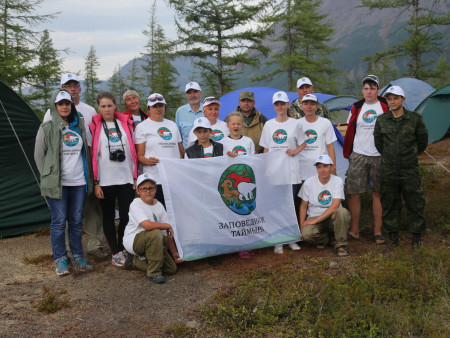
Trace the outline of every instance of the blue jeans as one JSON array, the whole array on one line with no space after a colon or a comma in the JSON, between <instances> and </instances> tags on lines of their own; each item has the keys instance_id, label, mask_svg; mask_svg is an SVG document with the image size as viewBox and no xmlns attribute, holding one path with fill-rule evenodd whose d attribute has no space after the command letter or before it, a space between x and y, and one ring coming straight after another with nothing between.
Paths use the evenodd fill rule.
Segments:
<instances>
[{"instance_id":1,"label":"blue jeans","mask_svg":"<svg viewBox=\"0 0 450 338\"><path fill-rule=\"evenodd\" d=\"M62 186L62 199L46 198L50 208L51 216L50 236L53 255L55 261L62 257L66 257L65 235L66 221L68 224L68 228L69 242L73 258L81 256L84 254L82 246L82 232L83 210L85 198L86 196L85 185L80 186Z\"/></svg>"}]
</instances>

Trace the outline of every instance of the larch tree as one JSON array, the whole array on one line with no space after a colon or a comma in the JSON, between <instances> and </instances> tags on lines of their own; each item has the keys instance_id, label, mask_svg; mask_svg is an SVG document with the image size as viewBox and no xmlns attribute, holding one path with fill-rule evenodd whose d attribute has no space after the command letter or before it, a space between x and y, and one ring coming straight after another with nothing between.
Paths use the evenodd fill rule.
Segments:
<instances>
[{"instance_id":1,"label":"larch tree","mask_svg":"<svg viewBox=\"0 0 450 338\"><path fill-rule=\"evenodd\" d=\"M97 87L101 82L97 75L97 69L99 68L100 64L96 55L95 47L91 46L88 54L85 60L85 69L84 92L84 99L86 103L94 107L96 103L97 90L98 91Z\"/></svg>"}]
</instances>

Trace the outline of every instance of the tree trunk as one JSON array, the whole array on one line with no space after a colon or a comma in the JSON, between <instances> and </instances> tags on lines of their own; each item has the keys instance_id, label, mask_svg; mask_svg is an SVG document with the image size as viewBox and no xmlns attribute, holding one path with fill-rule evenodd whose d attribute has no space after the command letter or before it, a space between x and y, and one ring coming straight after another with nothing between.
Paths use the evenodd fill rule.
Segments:
<instances>
[{"instance_id":1,"label":"tree trunk","mask_svg":"<svg viewBox=\"0 0 450 338\"><path fill-rule=\"evenodd\" d=\"M417 78L418 72L418 67L420 60L421 54L419 50L420 46L416 45L412 51L411 56L411 77L416 78ZM418 33L418 24L417 22L419 10L419 1L421 0L413 0L412 3L413 7L412 24L412 37L415 38Z\"/></svg>"}]
</instances>

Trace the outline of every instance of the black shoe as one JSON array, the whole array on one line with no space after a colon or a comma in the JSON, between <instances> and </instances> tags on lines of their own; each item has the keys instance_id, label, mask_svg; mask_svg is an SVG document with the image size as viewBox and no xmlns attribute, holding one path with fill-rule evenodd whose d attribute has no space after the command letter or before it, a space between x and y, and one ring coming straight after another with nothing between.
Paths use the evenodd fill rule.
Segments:
<instances>
[{"instance_id":1,"label":"black shoe","mask_svg":"<svg viewBox=\"0 0 450 338\"><path fill-rule=\"evenodd\" d=\"M165 282L165 278L161 275L157 275L155 276L151 276L153 277L147 276L146 278L151 282L157 284L161 284Z\"/></svg>"},{"instance_id":2,"label":"black shoe","mask_svg":"<svg viewBox=\"0 0 450 338\"><path fill-rule=\"evenodd\" d=\"M398 247L399 245L399 236L398 232L390 232L389 235L390 240L393 246Z\"/></svg>"},{"instance_id":3,"label":"black shoe","mask_svg":"<svg viewBox=\"0 0 450 338\"><path fill-rule=\"evenodd\" d=\"M133 259L134 255L130 253L128 253L126 260L124 264L124 268L129 271L133 270Z\"/></svg>"},{"instance_id":4,"label":"black shoe","mask_svg":"<svg viewBox=\"0 0 450 338\"><path fill-rule=\"evenodd\" d=\"M412 249L414 250L419 250L422 244L421 239L421 234L413 234L412 241Z\"/></svg>"}]
</instances>

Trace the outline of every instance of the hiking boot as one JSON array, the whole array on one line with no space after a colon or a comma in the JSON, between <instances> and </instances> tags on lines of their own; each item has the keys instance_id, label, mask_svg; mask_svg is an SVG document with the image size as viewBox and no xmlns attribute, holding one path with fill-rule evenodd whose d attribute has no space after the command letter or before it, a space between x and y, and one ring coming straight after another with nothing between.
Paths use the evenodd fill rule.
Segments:
<instances>
[{"instance_id":1,"label":"hiking boot","mask_svg":"<svg viewBox=\"0 0 450 338\"><path fill-rule=\"evenodd\" d=\"M75 267L82 271L90 270L94 268L93 267L87 263L85 259L83 257L79 256L80 257L72 258L71 257L71 261L74 266Z\"/></svg>"},{"instance_id":2,"label":"hiking boot","mask_svg":"<svg viewBox=\"0 0 450 338\"><path fill-rule=\"evenodd\" d=\"M124 264L124 268L129 271L133 270L133 259L134 255L129 253L128 254Z\"/></svg>"},{"instance_id":3,"label":"hiking boot","mask_svg":"<svg viewBox=\"0 0 450 338\"><path fill-rule=\"evenodd\" d=\"M100 247L96 249L89 252L88 251L88 255L89 255L101 260L108 260L110 256L110 255L104 248Z\"/></svg>"},{"instance_id":4,"label":"hiking boot","mask_svg":"<svg viewBox=\"0 0 450 338\"><path fill-rule=\"evenodd\" d=\"M399 236L398 232L390 232L389 235L390 240L393 246L394 245L396 247L400 246L399 245Z\"/></svg>"},{"instance_id":5,"label":"hiking boot","mask_svg":"<svg viewBox=\"0 0 450 338\"><path fill-rule=\"evenodd\" d=\"M60 258L55 262L56 266L56 274L59 276L70 274L69 266L68 262L66 258Z\"/></svg>"},{"instance_id":6,"label":"hiking boot","mask_svg":"<svg viewBox=\"0 0 450 338\"><path fill-rule=\"evenodd\" d=\"M283 245L281 244L277 245L275 245L274 248L274 253L277 254L283 254Z\"/></svg>"},{"instance_id":7,"label":"hiking boot","mask_svg":"<svg viewBox=\"0 0 450 338\"><path fill-rule=\"evenodd\" d=\"M155 276L151 276L153 277L147 276L147 279L151 281L152 283L159 284L165 283L165 278L161 275L157 275Z\"/></svg>"},{"instance_id":8,"label":"hiking boot","mask_svg":"<svg viewBox=\"0 0 450 338\"><path fill-rule=\"evenodd\" d=\"M412 249L414 250L419 250L422 244L421 239L421 234L413 234L412 241Z\"/></svg>"},{"instance_id":9,"label":"hiking boot","mask_svg":"<svg viewBox=\"0 0 450 338\"><path fill-rule=\"evenodd\" d=\"M126 259L124 256L122 251L121 251L114 255L113 254L111 261L112 265L119 266L124 266Z\"/></svg>"}]
</instances>

